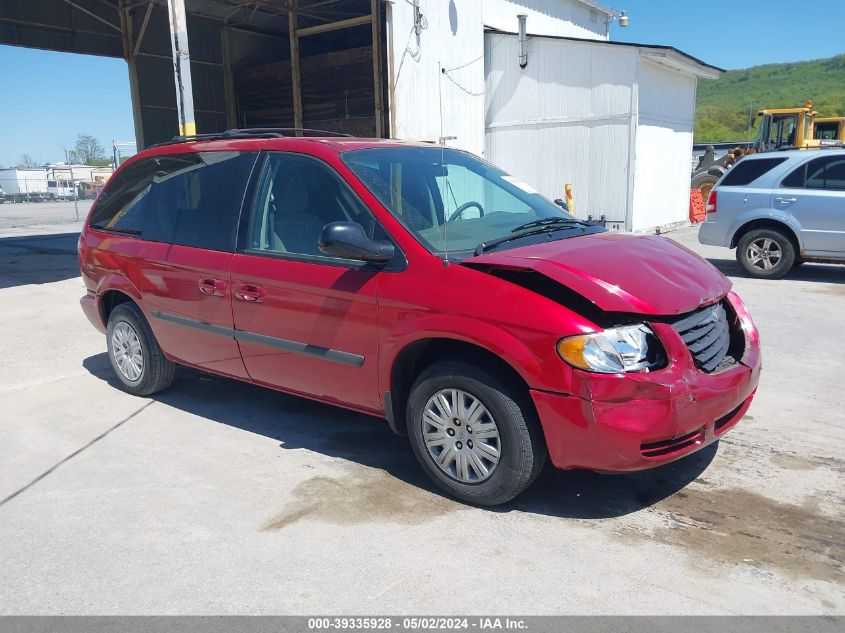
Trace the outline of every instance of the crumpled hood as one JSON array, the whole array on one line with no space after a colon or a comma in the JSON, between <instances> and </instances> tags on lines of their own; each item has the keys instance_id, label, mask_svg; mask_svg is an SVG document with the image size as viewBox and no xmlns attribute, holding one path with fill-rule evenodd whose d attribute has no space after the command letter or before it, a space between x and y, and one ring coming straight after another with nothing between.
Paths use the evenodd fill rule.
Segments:
<instances>
[{"instance_id":1,"label":"crumpled hood","mask_svg":"<svg viewBox=\"0 0 845 633\"><path fill-rule=\"evenodd\" d=\"M690 250L665 237L606 232L531 245L482 255L464 260L464 264L475 266L494 266L512 269L529 269L544 275L578 293L605 311L658 315L674 315L688 312L722 298L731 289L731 282L711 264Z\"/></svg>"}]
</instances>

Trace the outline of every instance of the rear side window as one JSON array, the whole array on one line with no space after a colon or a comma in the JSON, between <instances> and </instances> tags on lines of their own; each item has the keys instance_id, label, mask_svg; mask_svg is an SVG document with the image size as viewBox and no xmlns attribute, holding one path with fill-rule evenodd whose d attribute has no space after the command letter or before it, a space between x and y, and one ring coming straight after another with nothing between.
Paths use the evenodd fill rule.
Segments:
<instances>
[{"instance_id":1,"label":"rear side window","mask_svg":"<svg viewBox=\"0 0 845 633\"><path fill-rule=\"evenodd\" d=\"M720 186L743 186L752 183L778 165L786 161L786 157L773 158L742 160L733 167L729 171L720 184Z\"/></svg>"},{"instance_id":2,"label":"rear side window","mask_svg":"<svg viewBox=\"0 0 845 633\"><path fill-rule=\"evenodd\" d=\"M91 227L135 235L147 240L224 251L233 251L238 217L245 188L256 155L251 153L231 152L206 152L179 154L144 159L129 166L119 174L104 192L92 215Z\"/></svg>"},{"instance_id":3,"label":"rear side window","mask_svg":"<svg viewBox=\"0 0 845 633\"><path fill-rule=\"evenodd\" d=\"M805 187L810 188L836 190L845 190L845 157L839 156L837 157L827 157L815 159L808 163Z\"/></svg>"},{"instance_id":4,"label":"rear side window","mask_svg":"<svg viewBox=\"0 0 845 633\"><path fill-rule=\"evenodd\" d=\"M801 188L835 190L845 190L845 156L824 156L812 160L802 165L792 172L782 181L781 186L787 188Z\"/></svg>"}]
</instances>

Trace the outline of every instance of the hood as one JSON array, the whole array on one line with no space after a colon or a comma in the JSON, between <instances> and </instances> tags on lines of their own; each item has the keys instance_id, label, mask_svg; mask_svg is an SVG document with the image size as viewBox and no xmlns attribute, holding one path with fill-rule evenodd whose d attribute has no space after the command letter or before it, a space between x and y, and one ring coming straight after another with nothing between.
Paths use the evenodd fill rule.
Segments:
<instances>
[{"instance_id":1,"label":"hood","mask_svg":"<svg viewBox=\"0 0 845 633\"><path fill-rule=\"evenodd\" d=\"M607 232L536 244L464 259L463 264L482 268L490 266L514 270L529 269L546 276L584 297L604 311L659 315L673 315L688 312L722 298L731 289L731 282L706 260L672 240L663 237Z\"/></svg>"}]
</instances>

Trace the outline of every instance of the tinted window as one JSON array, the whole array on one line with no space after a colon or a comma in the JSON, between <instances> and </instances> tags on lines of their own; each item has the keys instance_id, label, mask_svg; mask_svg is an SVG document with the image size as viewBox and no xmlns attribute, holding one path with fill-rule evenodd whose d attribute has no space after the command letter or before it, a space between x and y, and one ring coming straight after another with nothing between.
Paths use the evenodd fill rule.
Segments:
<instances>
[{"instance_id":1,"label":"tinted window","mask_svg":"<svg viewBox=\"0 0 845 633\"><path fill-rule=\"evenodd\" d=\"M720 184L720 186L742 186L750 184L775 167L788 159L783 157L781 158L749 159L739 161L727 174Z\"/></svg>"},{"instance_id":2,"label":"tinted window","mask_svg":"<svg viewBox=\"0 0 845 633\"><path fill-rule=\"evenodd\" d=\"M252 216L248 244L250 250L309 255L322 255L318 245L320 233L326 224L337 221L352 221L361 224L371 239L387 239L386 233L369 211L348 186L332 169L318 160L295 154L270 154L258 192L255 210Z\"/></svg>"},{"instance_id":3,"label":"tinted window","mask_svg":"<svg viewBox=\"0 0 845 633\"><path fill-rule=\"evenodd\" d=\"M804 184L806 169L807 165L803 164L790 173L781 183L781 187L788 188L803 188Z\"/></svg>"},{"instance_id":4,"label":"tinted window","mask_svg":"<svg viewBox=\"0 0 845 633\"><path fill-rule=\"evenodd\" d=\"M130 165L120 172L104 191L91 218L91 227L133 235L156 242L165 242L222 251L234 250L236 225L246 182L256 154L233 152L205 152L201 154L177 154L144 159Z\"/></svg>"},{"instance_id":5,"label":"tinted window","mask_svg":"<svg viewBox=\"0 0 845 633\"><path fill-rule=\"evenodd\" d=\"M807 166L806 188L845 190L845 157L837 156L831 157L830 156L815 159L809 162Z\"/></svg>"},{"instance_id":6,"label":"tinted window","mask_svg":"<svg viewBox=\"0 0 845 633\"><path fill-rule=\"evenodd\" d=\"M149 230L153 227L148 226L144 229L145 218L143 212L145 197L149 193L156 171L164 170L161 164L162 159L149 158L132 163L116 174L103 191L93 211L90 222L91 228L121 232L138 235L154 241L164 241L161 231Z\"/></svg>"}]
</instances>

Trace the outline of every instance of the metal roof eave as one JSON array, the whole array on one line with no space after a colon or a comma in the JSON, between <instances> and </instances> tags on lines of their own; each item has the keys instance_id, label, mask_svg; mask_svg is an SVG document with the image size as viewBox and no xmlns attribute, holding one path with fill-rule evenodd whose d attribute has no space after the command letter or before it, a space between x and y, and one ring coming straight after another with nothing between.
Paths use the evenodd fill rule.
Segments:
<instances>
[{"instance_id":1,"label":"metal roof eave","mask_svg":"<svg viewBox=\"0 0 845 633\"><path fill-rule=\"evenodd\" d=\"M601 3L594 0L577 0L582 3L589 6L594 9L603 13L609 16L619 15L619 12Z\"/></svg>"},{"instance_id":2,"label":"metal roof eave","mask_svg":"<svg viewBox=\"0 0 845 633\"><path fill-rule=\"evenodd\" d=\"M659 49L641 48L640 53L641 57L653 62L681 72L694 75L699 78L710 79L718 79L721 75L723 71L715 67L710 66L673 49Z\"/></svg>"},{"instance_id":3,"label":"metal roof eave","mask_svg":"<svg viewBox=\"0 0 845 633\"><path fill-rule=\"evenodd\" d=\"M669 54L676 64L676 69L685 72L704 78L718 78L726 70L707 63L672 46L603 40L565 36L528 34L528 38L552 39L608 46L628 47L653 52L653 57L658 58L660 53L667 53L664 59L670 59ZM507 31L484 25L486 32L517 36L515 32Z\"/></svg>"}]
</instances>

